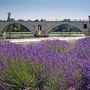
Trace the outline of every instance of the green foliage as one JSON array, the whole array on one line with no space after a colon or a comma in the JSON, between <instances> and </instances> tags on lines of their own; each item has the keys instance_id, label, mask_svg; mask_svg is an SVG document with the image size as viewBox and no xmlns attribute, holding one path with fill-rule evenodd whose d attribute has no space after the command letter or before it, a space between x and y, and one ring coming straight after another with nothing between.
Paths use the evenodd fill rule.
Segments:
<instances>
[{"instance_id":1,"label":"green foliage","mask_svg":"<svg viewBox=\"0 0 90 90\"><path fill-rule=\"evenodd\" d=\"M58 26L52 29L52 32L82 32L82 31L75 27L71 25L65 24Z\"/></svg>"},{"instance_id":2,"label":"green foliage","mask_svg":"<svg viewBox=\"0 0 90 90\"><path fill-rule=\"evenodd\" d=\"M24 20L23 19L19 19L18 21L23 22Z\"/></svg>"},{"instance_id":3,"label":"green foliage","mask_svg":"<svg viewBox=\"0 0 90 90\"><path fill-rule=\"evenodd\" d=\"M51 32L51 34L82 34L84 32Z\"/></svg>"},{"instance_id":4,"label":"green foliage","mask_svg":"<svg viewBox=\"0 0 90 90\"><path fill-rule=\"evenodd\" d=\"M35 34L35 37L42 37L42 35L40 34Z\"/></svg>"},{"instance_id":5,"label":"green foliage","mask_svg":"<svg viewBox=\"0 0 90 90\"><path fill-rule=\"evenodd\" d=\"M35 22L39 22L38 18L37 20L36 18Z\"/></svg>"},{"instance_id":6,"label":"green foliage","mask_svg":"<svg viewBox=\"0 0 90 90\"><path fill-rule=\"evenodd\" d=\"M14 31L17 31L18 30L15 26L14 29Z\"/></svg>"},{"instance_id":7,"label":"green foliage","mask_svg":"<svg viewBox=\"0 0 90 90\"><path fill-rule=\"evenodd\" d=\"M11 26L11 32L28 32L26 31L30 32L30 30L26 27L20 24L17 23L9 25ZM8 31L8 30L7 29L7 31Z\"/></svg>"},{"instance_id":8,"label":"green foliage","mask_svg":"<svg viewBox=\"0 0 90 90\"><path fill-rule=\"evenodd\" d=\"M70 21L70 19L65 19L62 21Z\"/></svg>"},{"instance_id":9,"label":"green foliage","mask_svg":"<svg viewBox=\"0 0 90 90\"><path fill-rule=\"evenodd\" d=\"M43 90L44 86L48 87L46 88L51 88L49 84L48 86L48 82L52 83L56 83L54 82L52 77L48 75L42 78L43 77L39 77L43 75L43 70L42 67L44 66L38 63L34 64L31 64L29 61L23 62L22 58L21 60L15 59L10 61L9 60L7 68L6 68L2 71L3 79L2 77L3 84L6 83L8 84L2 86L6 87L8 90L23 90L21 89L25 84L25 87L30 89L33 90L37 89L42 90Z\"/></svg>"},{"instance_id":10,"label":"green foliage","mask_svg":"<svg viewBox=\"0 0 90 90\"><path fill-rule=\"evenodd\" d=\"M69 48L64 47L66 46L60 45L61 46L53 45L48 45L47 47L47 51L51 50L55 51L56 50L59 52L63 52Z\"/></svg>"},{"instance_id":11,"label":"green foliage","mask_svg":"<svg viewBox=\"0 0 90 90\"><path fill-rule=\"evenodd\" d=\"M32 85L33 85L33 84L35 81L35 76L32 70L32 68L33 68L31 64L27 62L26 63L22 62L23 63L20 62L16 59L13 60L8 63L8 67L1 73L4 73L4 76L3 81L7 83L10 87L8 88L11 90L19 90L23 84L28 85L26 86Z\"/></svg>"},{"instance_id":12,"label":"green foliage","mask_svg":"<svg viewBox=\"0 0 90 90\"><path fill-rule=\"evenodd\" d=\"M10 34L32 34L32 32L10 32ZM5 32L8 34L9 34L9 32Z\"/></svg>"}]
</instances>

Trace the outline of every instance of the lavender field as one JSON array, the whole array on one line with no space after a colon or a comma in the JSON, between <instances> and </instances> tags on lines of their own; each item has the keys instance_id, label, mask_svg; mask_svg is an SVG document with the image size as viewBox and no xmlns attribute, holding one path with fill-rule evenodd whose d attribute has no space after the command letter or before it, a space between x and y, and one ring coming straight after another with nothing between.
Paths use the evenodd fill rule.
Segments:
<instances>
[{"instance_id":1,"label":"lavender field","mask_svg":"<svg viewBox=\"0 0 90 90\"><path fill-rule=\"evenodd\" d=\"M76 89L74 90L90 90L90 37L86 37L88 38L81 39L74 42L69 43L69 42L58 40L48 40L44 41L44 40L37 43L27 44L29 45L24 46L17 44L12 43L7 41L0 41L0 90L68 90L68 88L72 87Z\"/></svg>"}]
</instances>

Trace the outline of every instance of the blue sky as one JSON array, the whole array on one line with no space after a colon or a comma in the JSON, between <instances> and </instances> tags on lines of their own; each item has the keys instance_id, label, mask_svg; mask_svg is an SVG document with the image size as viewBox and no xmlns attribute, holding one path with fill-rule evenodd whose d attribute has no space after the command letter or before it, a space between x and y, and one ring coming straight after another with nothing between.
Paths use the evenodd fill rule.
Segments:
<instances>
[{"instance_id":1,"label":"blue sky","mask_svg":"<svg viewBox=\"0 0 90 90\"><path fill-rule=\"evenodd\" d=\"M0 19L2 20L6 20L8 15L6 14L9 12L11 12L11 18L14 18L16 20L20 19L29 20L27 19L32 20L38 19L41 20L39 19L53 20L57 19L58 20L69 19L69 18L73 20L74 19L80 20L81 18L81 20L86 19L88 19L88 17L90 14L90 0L0 0Z\"/></svg>"}]
</instances>

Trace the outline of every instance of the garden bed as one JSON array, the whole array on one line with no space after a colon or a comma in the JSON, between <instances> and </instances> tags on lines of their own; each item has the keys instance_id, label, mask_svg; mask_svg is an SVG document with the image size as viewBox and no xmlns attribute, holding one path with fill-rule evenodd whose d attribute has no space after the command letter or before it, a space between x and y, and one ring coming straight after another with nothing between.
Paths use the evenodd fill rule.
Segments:
<instances>
[{"instance_id":1,"label":"garden bed","mask_svg":"<svg viewBox=\"0 0 90 90\"><path fill-rule=\"evenodd\" d=\"M58 40L43 40L37 43L33 43L25 45L24 47L21 45L9 42L10 41L0 41L0 90L22 90L28 87L29 88L32 90L66 90L71 87L75 88L77 90L89 90L90 88L90 37L89 37L74 41L73 43L66 42L68 41Z\"/></svg>"}]
</instances>

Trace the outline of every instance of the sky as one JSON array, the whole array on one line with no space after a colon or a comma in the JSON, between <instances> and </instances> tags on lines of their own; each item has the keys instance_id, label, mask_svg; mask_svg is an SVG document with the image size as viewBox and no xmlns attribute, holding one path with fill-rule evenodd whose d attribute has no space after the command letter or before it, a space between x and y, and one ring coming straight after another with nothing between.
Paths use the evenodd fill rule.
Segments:
<instances>
[{"instance_id":1,"label":"sky","mask_svg":"<svg viewBox=\"0 0 90 90\"><path fill-rule=\"evenodd\" d=\"M90 14L90 0L0 0L0 20L7 20L8 14L6 13L10 12L11 14L11 16L10 17L15 19L16 20L20 19L27 20L34 20L38 19L39 20L43 19L50 20L50 21L53 20L59 20L68 19L75 20L73 19L82 20L87 19L88 21L88 17Z\"/></svg>"}]
</instances>

